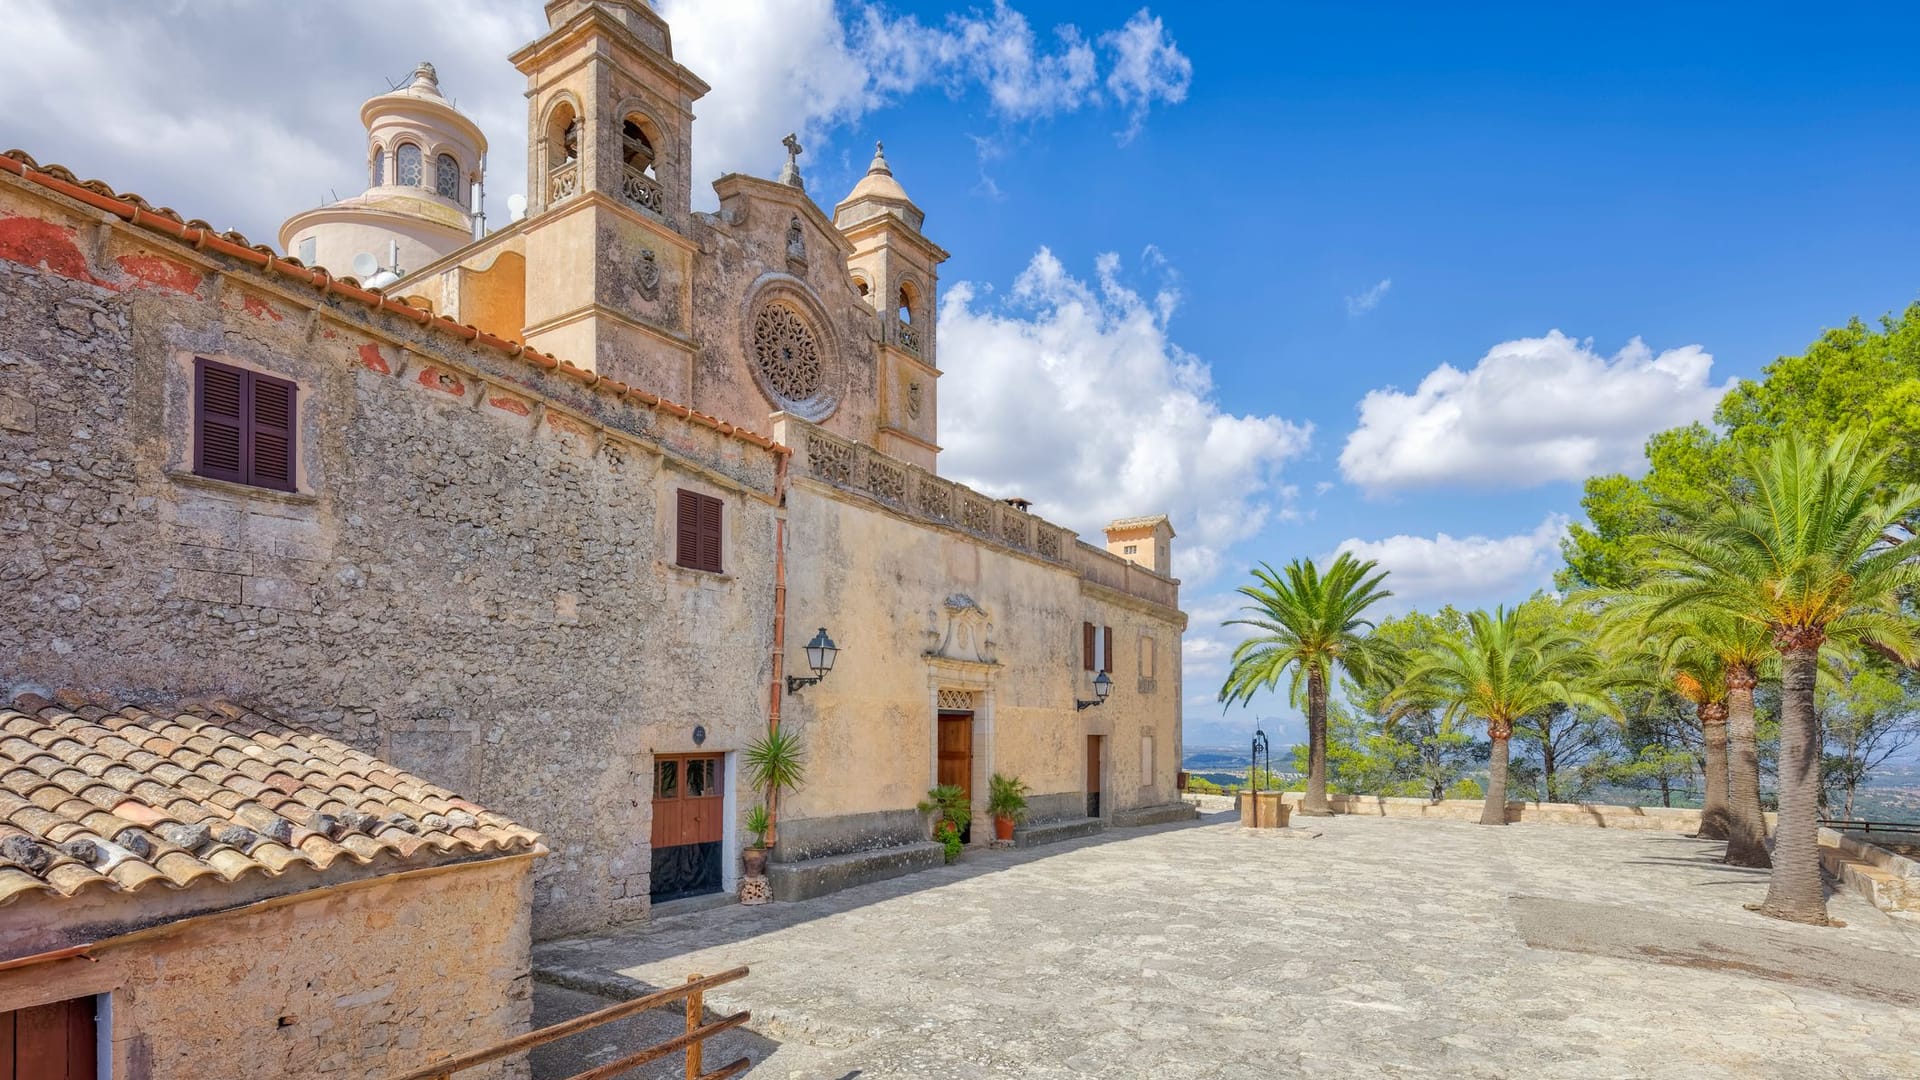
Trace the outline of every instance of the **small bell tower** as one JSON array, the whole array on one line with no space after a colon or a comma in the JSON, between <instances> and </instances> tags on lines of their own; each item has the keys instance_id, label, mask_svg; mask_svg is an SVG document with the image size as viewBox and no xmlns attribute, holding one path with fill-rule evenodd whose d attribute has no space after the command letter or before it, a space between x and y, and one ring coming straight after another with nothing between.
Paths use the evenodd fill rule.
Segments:
<instances>
[{"instance_id":1,"label":"small bell tower","mask_svg":"<svg viewBox=\"0 0 1920 1080\"><path fill-rule=\"evenodd\" d=\"M937 461L937 337L934 318L938 267L949 255L920 232L925 217L896 179L879 143L868 171L835 210L834 225L855 249L847 263L856 285L873 308L878 325L880 401L876 447L883 452L935 472Z\"/></svg>"},{"instance_id":2,"label":"small bell tower","mask_svg":"<svg viewBox=\"0 0 1920 1080\"><path fill-rule=\"evenodd\" d=\"M695 246L685 235L691 208L692 104L709 90L708 85L673 59L669 27L645 0L550 0L545 6L550 31L510 57L528 80L529 117L526 240L527 275L526 343L663 396L685 401L690 393L694 350L689 335L688 286Z\"/></svg>"}]
</instances>

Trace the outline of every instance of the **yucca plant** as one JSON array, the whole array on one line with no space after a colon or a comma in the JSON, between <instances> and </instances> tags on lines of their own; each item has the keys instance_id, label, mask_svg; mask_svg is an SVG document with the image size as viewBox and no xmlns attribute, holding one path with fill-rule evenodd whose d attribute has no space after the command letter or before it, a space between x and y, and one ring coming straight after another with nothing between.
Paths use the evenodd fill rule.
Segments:
<instances>
[{"instance_id":1,"label":"yucca plant","mask_svg":"<svg viewBox=\"0 0 1920 1080\"><path fill-rule=\"evenodd\" d=\"M804 779L805 767L804 754L798 737L788 729L771 728L747 746L742 756L750 786L765 794L767 823L765 838L768 844L775 842L778 819L778 801L780 794L797 789Z\"/></svg>"}]
</instances>

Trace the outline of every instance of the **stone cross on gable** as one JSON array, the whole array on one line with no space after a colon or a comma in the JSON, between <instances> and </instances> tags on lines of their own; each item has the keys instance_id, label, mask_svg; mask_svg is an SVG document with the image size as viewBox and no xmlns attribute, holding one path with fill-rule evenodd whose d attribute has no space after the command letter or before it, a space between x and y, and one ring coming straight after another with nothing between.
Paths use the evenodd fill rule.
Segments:
<instances>
[{"instance_id":1,"label":"stone cross on gable","mask_svg":"<svg viewBox=\"0 0 1920 1080\"><path fill-rule=\"evenodd\" d=\"M779 177L780 182L804 190L804 183L797 164L797 158L804 151L795 133L789 133L782 141L782 145L788 150L788 157Z\"/></svg>"}]
</instances>

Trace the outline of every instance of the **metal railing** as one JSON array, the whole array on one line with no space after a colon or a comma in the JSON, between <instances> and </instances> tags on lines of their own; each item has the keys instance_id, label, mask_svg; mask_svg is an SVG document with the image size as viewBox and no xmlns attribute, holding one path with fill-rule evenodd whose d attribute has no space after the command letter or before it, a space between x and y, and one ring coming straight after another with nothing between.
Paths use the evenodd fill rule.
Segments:
<instances>
[{"instance_id":1,"label":"metal railing","mask_svg":"<svg viewBox=\"0 0 1920 1080\"><path fill-rule=\"evenodd\" d=\"M690 975L686 984L656 992L519 1036L487 1049L444 1060L401 1075L393 1080L450 1080L454 1075L602 1025L684 1000L686 1033L573 1076L567 1080L608 1080L638 1066L684 1050L686 1054L685 1071L686 1080L720 1080L742 1074L752 1065L745 1056L709 1072L703 1070L703 1041L723 1031L744 1025L752 1016L746 1010L703 1024L705 990L746 977L750 969L743 966L712 976Z\"/></svg>"},{"instance_id":2,"label":"metal railing","mask_svg":"<svg viewBox=\"0 0 1920 1080\"><path fill-rule=\"evenodd\" d=\"M1819 820L1822 826L1844 832L1849 831L1868 833L1875 831L1920 834L1920 823L1908 822L1893 822L1846 819L1823 818Z\"/></svg>"}]
</instances>

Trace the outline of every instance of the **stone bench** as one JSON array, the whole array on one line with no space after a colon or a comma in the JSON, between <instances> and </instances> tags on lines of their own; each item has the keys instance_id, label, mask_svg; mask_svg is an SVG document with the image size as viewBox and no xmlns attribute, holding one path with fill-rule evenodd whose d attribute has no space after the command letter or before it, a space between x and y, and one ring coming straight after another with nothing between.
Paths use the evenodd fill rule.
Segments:
<instances>
[{"instance_id":1,"label":"stone bench","mask_svg":"<svg viewBox=\"0 0 1920 1080\"><path fill-rule=\"evenodd\" d=\"M918 842L791 862L773 862L768 865L767 876L775 900L787 902L811 899L863 884L895 878L944 864L943 845L931 842Z\"/></svg>"},{"instance_id":2,"label":"stone bench","mask_svg":"<svg viewBox=\"0 0 1920 1080\"><path fill-rule=\"evenodd\" d=\"M1097 834L1105 828L1101 820L1094 818L1070 818L1062 820L1024 824L1016 827L1013 841L1015 848L1028 848Z\"/></svg>"},{"instance_id":3,"label":"stone bench","mask_svg":"<svg viewBox=\"0 0 1920 1080\"><path fill-rule=\"evenodd\" d=\"M1116 828L1139 827L1194 820L1199 816L1198 808L1185 802L1176 802L1114 811L1110 825Z\"/></svg>"}]
</instances>

